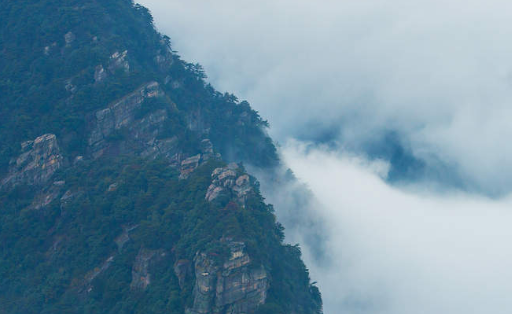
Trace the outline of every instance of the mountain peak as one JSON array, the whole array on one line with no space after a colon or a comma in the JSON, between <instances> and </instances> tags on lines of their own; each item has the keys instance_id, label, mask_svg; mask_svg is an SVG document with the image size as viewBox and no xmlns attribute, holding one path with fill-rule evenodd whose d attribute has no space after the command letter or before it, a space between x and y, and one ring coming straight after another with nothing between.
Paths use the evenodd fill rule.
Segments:
<instances>
[{"instance_id":1,"label":"mountain peak","mask_svg":"<svg viewBox=\"0 0 512 314\"><path fill-rule=\"evenodd\" d=\"M245 101L240 102L234 95L220 93L207 83L201 66L185 62L171 49L170 39L155 31L150 13L143 7L124 0L103 1L27 1L11 2L0 10L2 54L7 57L0 60L1 122L0 141L0 237L3 242L0 297L4 313L82 313L87 311L109 313L319 313L322 307L318 289L310 284L309 275L294 247L283 244L282 227L277 223L271 206L264 203L256 178L246 173L244 163L272 173L279 165L276 149L264 130L267 124Z\"/></svg>"}]
</instances>

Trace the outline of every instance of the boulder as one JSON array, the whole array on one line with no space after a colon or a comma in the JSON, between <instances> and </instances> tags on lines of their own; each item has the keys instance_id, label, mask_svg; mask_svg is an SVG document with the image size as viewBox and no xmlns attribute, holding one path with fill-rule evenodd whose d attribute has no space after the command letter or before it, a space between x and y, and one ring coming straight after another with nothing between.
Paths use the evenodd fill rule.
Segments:
<instances>
[{"instance_id":1,"label":"boulder","mask_svg":"<svg viewBox=\"0 0 512 314\"><path fill-rule=\"evenodd\" d=\"M240 204L244 206L248 196L254 192L253 184L249 175L241 173L239 173L238 165L234 164L229 164L228 166L221 168L216 168L212 173L212 182L209 187L206 194L205 199L210 202L214 200L224 193L233 198Z\"/></svg>"}]
</instances>

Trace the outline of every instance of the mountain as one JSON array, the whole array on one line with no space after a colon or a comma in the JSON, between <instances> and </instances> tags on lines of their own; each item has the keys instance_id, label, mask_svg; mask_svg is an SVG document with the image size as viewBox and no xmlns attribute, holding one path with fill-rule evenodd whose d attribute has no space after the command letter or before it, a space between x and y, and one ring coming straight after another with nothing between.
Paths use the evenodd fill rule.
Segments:
<instances>
[{"instance_id":1,"label":"mountain","mask_svg":"<svg viewBox=\"0 0 512 314\"><path fill-rule=\"evenodd\" d=\"M276 220L272 206L264 202L257 179L248 173L247 166L277 176L282 166L272 141L266 134L267 123L244 101L240 101L233 95L220 93L206 82L206 76L200 65L184 62L171 47L171 39L157 32L148 9L127 0L21 0L3 2L0 11L0 252L0 313L228 313L232 314L253 313L321 313L322 301L317 287L311 283L298 246L283 244L284 229Z\"/></svg>"}]
</instances>

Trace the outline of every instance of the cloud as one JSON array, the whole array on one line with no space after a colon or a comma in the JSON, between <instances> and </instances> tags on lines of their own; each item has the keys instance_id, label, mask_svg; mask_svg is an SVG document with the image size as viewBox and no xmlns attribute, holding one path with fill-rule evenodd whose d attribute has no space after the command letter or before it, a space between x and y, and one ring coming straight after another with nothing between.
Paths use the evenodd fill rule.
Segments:
<instances>
[{"instance_id":1,"label":"cloud","mask_svg":"<svg viewBox=\"0 0 512 314\"><path fill-rule=\"evenodd\" d=\"M284 148L284 159L294 170L299 179L307 183L320 202L319 206L310 207L308 215L314 216L321 220L325 235L323 245L323 260L319 261L312 255L311 246L303 247L305 258L313 276L319 283L324 299L326 313L387 313L391 314L428 313L509 313L512 306L512 299L508 296L512 290L512 252L506 248L512 235L511 197L499 201L458 193L439 196L420 186L410 188L406 191L389 186L382 178L382 164L368 161L356 156L348 157L344 154L317 149L304 150L304 144L292 143ZM302 231L294 233L291 227L293 240L307 242L300 235L309 233Z\"/></svg>"},{"instance_id":2,"label":"cloud","mask_svg":"<svg viewBox=\"0 0 512 314\"><path fill-rule=\"evenodd\" d=\"M357 149L361 144L379 137L383 131L396 131L416 157L428 161L437 160L449 165L467 183L486 193L504 193L512 189L512 158L512 145L505 144L512 135L511 113L512 85L512 24L509 19L512 3L508 1L416 0L323 1L289 0L237 1L233 0L203 1L143 0L155 16L157 26L172 38L175 48L188 60L202 63L215 86L223 91L232 92L249 101L272 124L272 135L283 143L288 137L310 138L319 134L331 134L345 145Z\"/></svg>"}]
</instances>

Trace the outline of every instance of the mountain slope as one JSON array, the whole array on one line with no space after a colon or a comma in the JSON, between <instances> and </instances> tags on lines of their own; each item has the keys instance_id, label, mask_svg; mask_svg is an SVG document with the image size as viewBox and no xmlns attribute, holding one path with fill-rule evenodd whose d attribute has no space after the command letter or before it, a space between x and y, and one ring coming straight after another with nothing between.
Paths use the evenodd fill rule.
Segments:
<instances>
[{"instance_id":1,"label":"mountain slope","mask_svg":"<svg viewBox=\"0 0 512 314\"><path fill-rule=\"evenodd\" d=\"M170 39L155 31L150 14L145 8L125 0L85 1L26 1L4 2L0 14L0 72L0 244L0 313L320 313L321 299L317 288L311 284L298 247L283 244L283 229L275 220L272 207L264 203L257 180L246 172L243 163L272 172L279 164L275 148L264 130L266 124L247 102L239 102L234 95L219 93L207 84L201 66L184 62L170 47Z\"/></svg>"}]
</instances>

